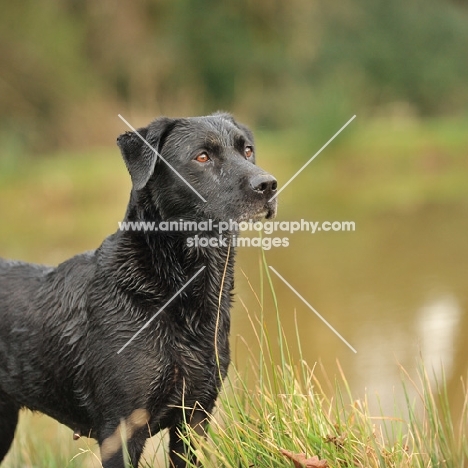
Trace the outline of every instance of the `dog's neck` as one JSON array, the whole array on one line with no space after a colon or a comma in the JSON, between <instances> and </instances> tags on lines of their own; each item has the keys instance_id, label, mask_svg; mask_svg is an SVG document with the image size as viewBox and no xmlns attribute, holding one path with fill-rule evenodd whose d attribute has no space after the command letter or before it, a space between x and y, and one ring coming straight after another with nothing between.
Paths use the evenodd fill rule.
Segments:
<instances>
[{"instance_id":1,"label":"dog's neck","mask_svg":"<svg viewBox=\"0 0 468 468\"><path fill-rule=\"evenodd\" d=\"M121 282L121 287L138 297L141 302L148 305L157 299L160 304L161 299L169 300L175 291L179 291L191 280L191 285L179 295L182 300L192 297L204 303L193 304L193 313L198 316L190 318L194 324L201 319L203 314L211 314L220 309L228 311L234 282L234 264L235 248L227 241L227 246L211 247L190 246L188 242L189 237L194 236L194 232L157 232L128 230L128 231L119 230L115 235L111 255L123 274L119 274L118 278L125 278L125 283ZM130 203L124 221L134 223L150 221L161 222L163 218L160 213L148 199L146 194L132 192ZM200 294L192 295L189 290L198 290Z\"/></svg>"}]
</instances>

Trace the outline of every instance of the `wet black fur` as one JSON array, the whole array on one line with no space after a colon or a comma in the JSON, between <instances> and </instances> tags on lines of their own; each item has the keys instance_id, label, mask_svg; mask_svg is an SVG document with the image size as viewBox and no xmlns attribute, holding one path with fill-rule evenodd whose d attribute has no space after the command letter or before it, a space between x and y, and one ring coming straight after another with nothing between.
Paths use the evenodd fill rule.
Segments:
<instances>
[{"instance_id":1,"label":"wet black fur","mask_svg":"<svg viewBox=\"0 0 468 468\"><path fill-rule=\"evenodd\" d=\"M230 296L233 286L234 248L188 248L186 239L194 233L118 232L106 238L97 250L75 256L55 268L0 259L0 461L4 458L13 439L19 411L23 407L45 413L83 435L95 437L101 446L117 431L122 420L131 421L135 410L145 410L146 419L130 429L128 449L133 466L137 466L147 437L167 427L170 431L170 466L186 467L179 455L185 451L177 432L184 418L202 433L207 413L211 412L229 365ZM226 113L206 117L179 119L160 118L138 131L208 202L204 202L132 131L119 136L118 143L133 181L133 188L125 217L126 221L185 219L239 220L275 216L276 201L268 202L276 188L276 181L244 155L245 146L253 145L252 133ZM118 355L119 349L204 265L204 271ZM122 449L103 454L104 468L123 468ZM198 162L195 158L203 150L210 156L209 162ZM184 416L179 406L189 408Z\"/></svg>"}]
</instances>

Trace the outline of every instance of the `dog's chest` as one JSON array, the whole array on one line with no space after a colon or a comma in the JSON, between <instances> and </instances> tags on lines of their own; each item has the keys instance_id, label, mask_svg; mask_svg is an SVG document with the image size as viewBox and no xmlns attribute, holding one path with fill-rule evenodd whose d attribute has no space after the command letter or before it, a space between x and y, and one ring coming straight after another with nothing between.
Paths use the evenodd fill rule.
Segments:
<instances>
[{"instance_id":1,"label":"dog's chest","mask_svg":"<svg viewBox=\"0 0 468 468\"><path fill-rule=\"evenodd\" d=\"M204 343L203 347L194 346L190 347L177 347L176 352L173 372L174 380L174 385L178 387L185 386L185 392L194 396L198 395L202 395L206 392L212 393L219 385L226 375L229 359L229 345L227 339L220 342L212 342Z\"/></svg>"},{"instance_id":2,"label":"dog's chest","mask_svg":"<svg viewBox=\"0 0 468 468\"><path fill-rule=\"evenodd\" d=\"M229 363L229 346L226 339L214 346L214 342L210 345L205 343L203 347L195 346L187 346L181 339L180 342L170 350L170 365L167 373L157 375L153 402L158 402L157 406L166 408L186 406L192 407L197 403L203 407L212 403L216 398L220 390L222 381L226 376Z\"/></svg>"},{"instance_id":3,"label":"dog's chest","mask_svg":"<svg viewBox=\"0 0 468 468\"><path fill-rule=\"evenodd\" d=\"M173 364L173 377L176 384L184 383L186 388L196 392L200 387L215 386L225 377L230 357L229 343L230 317L229 305L226 304L224 308L219 308L201 303L198 307L186 307L182 320L174 321L172 325L171 333L167 340L167 349L170 354L170 359Z\"/></svg>"}]
</instances>

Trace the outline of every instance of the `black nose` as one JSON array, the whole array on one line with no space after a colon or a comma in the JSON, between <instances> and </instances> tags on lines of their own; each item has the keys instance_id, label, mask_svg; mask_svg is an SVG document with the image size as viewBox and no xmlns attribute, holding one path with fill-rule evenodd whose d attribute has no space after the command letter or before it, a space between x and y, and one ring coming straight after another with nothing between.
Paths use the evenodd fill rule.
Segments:
<instances>
[{"instance_id":1,"label":"black nose","mask_svg":"<svg viewBox=\"0 0 468 468\"><path fill-rule=\"evenodd\" d=\"M261 174L253 177L250 181L250 185L253 190L260 193L272 193L276 191L277 187L277 181L272 175L268 174Z\"/></svg>"}]
</instances>

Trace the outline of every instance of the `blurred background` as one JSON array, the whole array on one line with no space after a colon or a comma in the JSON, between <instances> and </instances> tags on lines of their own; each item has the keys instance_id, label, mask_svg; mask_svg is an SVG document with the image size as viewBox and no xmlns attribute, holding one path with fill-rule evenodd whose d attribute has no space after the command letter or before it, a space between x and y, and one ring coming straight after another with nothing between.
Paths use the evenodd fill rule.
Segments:
<instances>
[{"instance_id":1,"label":"blurred background","mask_svg":"<svg viewBox=\"0 0 468 468\"><path fill-rule=\"evenodd\" d=\"M464 0L361 0L333 2L322 0L242 0L223 2L212 0L134 1L53 0L12 2L0 0L0 139L0 257L55 264L83 250L96 248L105 236L116 230L125 210L131 184L114 139L127 129L117 116L119 112L136 127L160 115L177 116L201 115L224 109L256 131L258 164L277 176L281 186L355 113L358 118L281 194L278 220L355 221L357 231L289 234L290 246L266 251L267 260L359 351L354 355L281 281L273 277L282 323L293 343L298 326L305 358L312 364L319 361L333 377L338 359L356 395L378 394L384 408L392 408L393 397L402 398L399 363L413 375L420 356L438 377L443 365L455 413L463 392L460 377L467 374L468 333L468 3ZM245 343L255 342L246 308L252 316L261 313L255 295L261 291L259 249L245 248L239 252L232 339L234 360L241 367L249 354ZM265 286L265 323L274 335L276 318L269 288Z\"/></svg>"}]
</instances>

